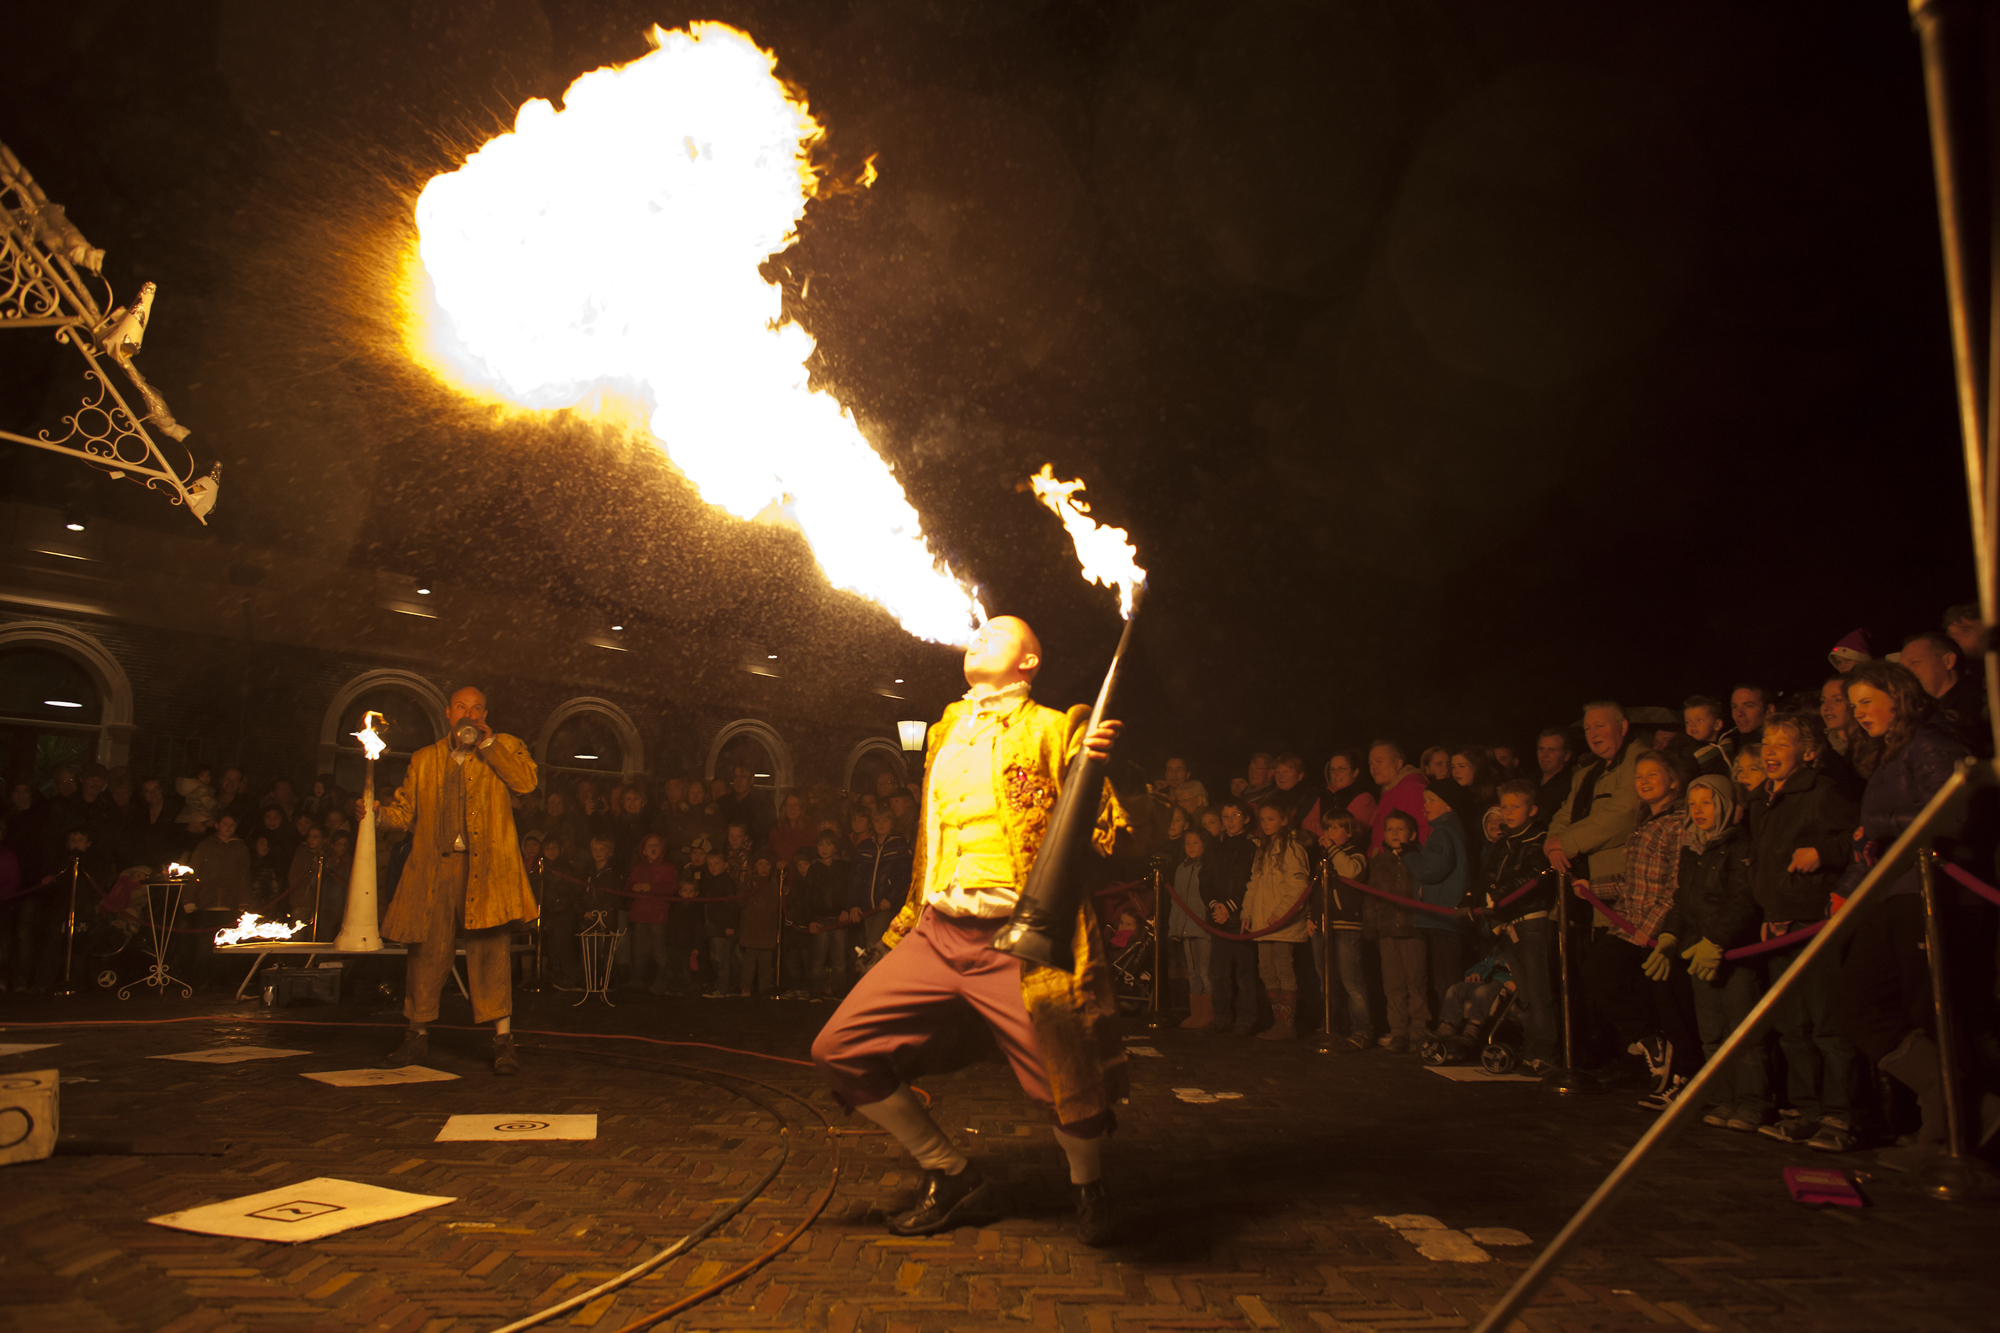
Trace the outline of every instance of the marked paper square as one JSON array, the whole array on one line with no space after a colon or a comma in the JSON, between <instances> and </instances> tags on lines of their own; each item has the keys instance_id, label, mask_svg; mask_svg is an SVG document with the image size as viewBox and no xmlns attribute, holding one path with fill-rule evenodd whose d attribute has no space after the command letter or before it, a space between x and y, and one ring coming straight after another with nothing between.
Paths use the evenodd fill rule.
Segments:
<instances>
[{"instance_id":1,"label":"marked paper square","mask_svg":"<svg viewBox=\"0 0 2000 1333\"><path fill-rule=\"evenodd\" d=\"M310 1054L310 1051L256 1046L225 1046L178 1053L154 1055L146 1058L197 1063L226 1064Z\"/></svg>"},{"instance_id":2,"label":"marked paper square","mask_svg":"<svg viewBox=\"0 0 2000 1333\"><path fill-rule=\"evenodd\" d=\"M315 1178L290 1186L150 1218L152 1224L196 1233L284 1243L314 1240L373 1223L390 1220L455 1201L454 1197L421 1195L331 1178Z\"/></svg>"},{"instance_id":3,"label":"marked paper square","mask_svg":"<svg viewBox=\"0 0 2000 1333\"><path fill-rule=\"evenodd\" d=\"M458 1075L417 1065L411 1065L393 1069L360 1069L304 1073L304 1077L338 1087L355 1087L456 1080Z\"/></svg>"},{"instance_id":4,"label":"marked paper square","mask_svg":"<svg viewBox=\"0 0 2000 1333\"><path fill-rule=\"evenodd\" d=\"M597 1136L597 1116L593 1114L562 1115L544 1114L463 1114L450 1116L433 1141L594 1140Z\"/></svg>"}]
</instances>

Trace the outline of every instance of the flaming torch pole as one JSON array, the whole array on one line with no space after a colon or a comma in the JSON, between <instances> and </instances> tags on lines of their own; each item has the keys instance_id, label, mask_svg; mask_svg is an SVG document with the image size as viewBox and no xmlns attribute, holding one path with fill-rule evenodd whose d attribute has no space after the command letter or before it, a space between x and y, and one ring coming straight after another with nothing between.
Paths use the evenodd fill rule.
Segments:
<instances>
[{"instance_id":1,"label":"flaming torch pole","mask_svg":"<svg viewBox=\"0 0 2000 1333\"><path fill-rule=\"evenodd\" d=\"M361 816L356 835L349 889L342 927L334 943L340 952L373 952L384 948L379 932L377 897L377 855L375 805L375 762L387 746L373 728L383 715L372 711L364 715L362 729L354 734L367 752Z\"/></svg>"},{"instance_id":2,"label":"flaming torch pole","mask_svg":"<svg viewBox=\"0 0 2000 1333\"><path fill-rule=\"evenodd\" d=\"M1069 765L1045 835L1012 916L993 941L991 948L1039 965L1074 971L1072 939L1081 905L1082 878L1075 863L1079 847L1086 844L1097 816L1108 763L1084 748ZM1101 527L1088 517L1089 507L1079 497L1084 483L1057 481L1047 465L1021 488L1032 488L1040 501L1059 516L1072 537L1083 573L1095 583L1119 588L1125 625L1083 733L1086 738L1102 724L1130 643L1146 578L1123 529Z\"/></svg>"}]
</instances>

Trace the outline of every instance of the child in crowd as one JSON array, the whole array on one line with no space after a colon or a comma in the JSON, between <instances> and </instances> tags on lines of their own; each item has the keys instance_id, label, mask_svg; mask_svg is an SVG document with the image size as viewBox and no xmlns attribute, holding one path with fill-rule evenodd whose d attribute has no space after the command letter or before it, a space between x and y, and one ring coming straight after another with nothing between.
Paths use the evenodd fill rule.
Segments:
<instances>
[{"instance_id":1,"label":"child in crowd","mask_svg":"<svg viewBox=\"0 0 2000 1333\"><path fill-rule=\"evenodd\" d=\"M1293 946L1307 939L1305 910L1310 889L1310 864L1305 844L1292 830L1285 808L1273 800L1257 806L1260 840L1242 910L1245 933L1263 932L1256 942L1259 975L1272 1007L1274 1022L1259 1039L1284 1040L1294 1038L1298 991Z\"/></svg>"},{"instance_id":2,"label":"child in crowd","mask_svg":"<svg viewBox=\"0 0 2000 1333\"><path fill-rule=\"evenodd\" d=\"M1753 1008L1763 992L1762 971L1757 960L1729 961L1723 953L1755 941L1762 916L1754 894L1751 840L1736 821L1736 784L1726 776L1702 775L1689 786L1686 803L1688 822L1679 856L1674 903L1662 925L1662 936L1676 940L1689 967L1698 1032L1706 1062ZM1757 1131L1771 1116L1767 1074L1768 1038L1762 1034L1713 1085L1703 1123L1746 1133Z\"/></svg>"},{"instance_id":3,"label":"child in crowd","mask_svg":"<svg viewBox=\"0 0 2000 1333\"><path fill-rule=\"evenodd\" d=\"M1319 920L1311 922L1316 964L1327 985L1342 987L1346 997L1344 1018L1347 1042L1356 1050L1365 1050L1374 1038L1367 982L1363 964L1363 918L1365 893L1343 881L1367 882L1368 868L1362 822L1355 814L1341 807L1324 817L1319 841L1328 871L1321 914L1326 926L1322 933Z\"/></svg>"},{"instance_id":4,"label":"child in crowd","mask_svg":"<svg viewBox=\"0 0 2000 1333\"><path fill-rule=\"evenodd\" d=\"M1198 827L1185 831L1178 850L1182 853L1171 869L1170 880L1174 896L1167 900L1169 942L1181 953L1188 979L1190 1014L1181 1027L1206 1028L1216 1016L1210 986L1210 935L1181 903L1199 912L1203 901L1203 882L1209 838Z\"/></svg>"},{"instance_id":5,"label":"child in crowd","mask_svg":"<svg viewBox=\"0 0 2000 1333\"><path fill-rule=\"evenodd\" d=\"M1218 809L1224 832L1211 843L1202 880L1203 901L1218 932L1210 938L1210 993L1216 1016L1203 1031L1213 1034L1231 1031L1238 1035L1249 1035L1257 1020L1257 953L1254 942L1222 937L1243 932L1241 912L1256 848L1249 832L1247 809L1239 798L1231 797Z\"/></svg>"},{"instance_id":6,"label":"child in crowd","mask_svg":"<svg viewBox=\"0 0 2000 1333\"><path fill-rule=\"evenodd\" d=\"M811 974L814 988L821 996L834 997L842 992L847 973L849 929L856 915L848 905L849 869L847 862L838 858L839 842L831 833L824 833L816 841L816 858L808 867L804 889L808 905L813 950ZM864 816L863 825L867 827L870 820Z\"/></svg>"},{"instance_id":7,"label":"child in crowd","mask_svg":"<svg viewBox=\"0 0 2000 1333\"><path fill-rule=\"evenodd\" d=\"M1493 946L1488 954L1471 965L1461 979L1445 991L1435 1032L1441 1038L1476 1035L1490 1016L1502 992L1514 988L1513 979L1505 964L1503 951Z\"/></svg>"},{"instance_id":8,"label":"child in crowd","mask_svg":"<svg viewBox=\"0 0 2000 1333\"><path fill-rule=\"evenodd\" d=\"M762 996L771 993L775 985L774 971L779 938L780 887L772 853L760 852L753 858L751 872L742 885L744 895L738 920L736 941L741 971L741 995Z\"/></svg>"},{"instance_id":9,"label":"child in crowd","mask_svg":"<svg viewBox=\"0 0 2000 1333\"><path fill-rule=\"evenodd\" d=\"M646 834L639 843L639 854L628 873L626 891L632 941L632 960L628 983L633 989L645 989L656 995L663 995L670 969L667 937L670 903L677 893L679 877L673 865L666 860L664 838L658 834Z\"/></svg>"},{"instance_id":10,"label":"child in crowd","mask_svg":"<svg viewBox=\"0 0 2000 1333\"><path fill-rule=\"evenodd\" d=\"M1364 934L1378 942L1387 1011L1387 1032L1377 1043L1395 1054L1409 1051L1430 1025L1430 1013L1426 983L1428 968L1424 940L1412 918L1413 910L1370 894L1364 908ZM1415 844L1418 830L1415 817L1403 811L1390 811L1383 823L1383 847L1370 858L1368 881L1370 887L1411 900L1418 897L1417 885L1404 859L1409 848Z\"/></svg>"},{"instance_id":11,"label":"child in crowd","mask_svg":"<svg viewBox=\"0 0 2000 1333\"><path fill-rule=\"evenodd\" d=\"M1418 889L1418 896L1429 905L1457 911L1470 885L1470 866L1465 829L1460 817L1435 786L1422 792L1424 811L1431 827L1427 838L1406 848L1404 862ZM1431 993L1440 1000L1464 971L1465 931L1459 916L1419 911L1413 920L1424 941Z\"/></svg>"},{"instance_id":12,"label":"child in crowd","mask_svg":"<svg viewBox=\"0 0 2000 1333\"><path fill-rule=\"evenodd\" d=\"M580 932L599 924L608 935L626 930L625 915L621 908L626 880L615 861L615 843L608 834L593 836L590 843L591 866L586 870L582 894L586 919L581 923ZM611 941L607 940L598 947L596 958L598 975L590 980L602 985L607 984L613 961ZM618 947L625 950L623 960L630 971L629 949L624 949L624 940L620 936Z\"/></svg>"},{"instance_id":13,"label":"child in crowd","mask_svg":"<svg viewBox=\"0 0 2000 1333\"><path fill-rule=\"evenodd\" d=\"M736 961L737 933L741 915L741 904L738 897L749 874L751 858L745 849L745 871L739 876L727 857L711 857L702 888L704 925L714 972L712 988L706 992L709 997L725 997L735 994L737 979ZM732 826L731 834L744 834L743 825Z\"/></svg>"},{"instance_id":14,"label":"child in crowd","mask_svg":"<svg viewBox=\"0 0 2000 1333\"><path fill-rule=\"evenodd\" d=\"M1501 943L1508 968L1517 986L1517 1008L1524 1030L1523 1068L1539 1075L1554 1067L1560 1055L1560 1019L1553 979L1557 946L1553 913L1558 885L1544 848L1547 824L1538 807L1538 785L1529 779L1512 779L1499 787L1500 834L1490 844L1480 874L1479 894L1488 915L1484 918Z\"/></svg>"},{"instance_id":15,"label":"child in crowd","mask_svg":"<svg viewBox=\"0 0 2000 1333\"><path fill-rule=\"evenodd\" d=\"M583 881L566 859L564 842L557 834L549 833L543 843L543 870L540 888L541 917L539 921L543 958L550 982L558 990L575 991L581 989L581 957L578 936L583 927L582 915L586 907Z\"/></svg>"},{"instance_id":16,"label":"child in crowd","mask_svg":"<svg viewBox=\"0 0 2000 1333\"><path fill-rule=\"evenodd\" d=\"M812 929L812 904L808 886L810 869L816 858L815 850L805 850L796 855L790 865L783 870L781 916L781 944L782 956L779 983L783 997L802 1000L809 997L812 954L816 936ZM835 836L831 830L822 830L822 836Z\"/></svg>"}]
</instances>

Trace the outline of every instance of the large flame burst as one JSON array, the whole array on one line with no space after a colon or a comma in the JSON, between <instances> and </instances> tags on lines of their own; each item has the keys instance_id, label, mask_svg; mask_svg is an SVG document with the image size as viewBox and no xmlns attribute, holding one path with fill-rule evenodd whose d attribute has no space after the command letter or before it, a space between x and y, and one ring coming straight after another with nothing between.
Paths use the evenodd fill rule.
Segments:
<instances>
[{"instance_id":1,"label":"large flame burst","mask_svg":"<svg viewBox=\"0 0 2000 1333\"><path fill-rule=\"evenodd\" d=\"M653 52L628 64L585 73L568 88L561 111L539 98L522 105L513 131L490 140L456 171L431 179L417 202L419 275L411 286L410 341L422 361L458 389L526 408L607 411L606 401L639 402L652 437L708 501L745 520L775 510L798 524L830 582L886 606L914 635L963 644L986 615L978 600L928 549L918 516L885 461L865 441L843 404L807 384L812 337L782 316L781 289L763 278L758 266L791 243L817 181L807 158L824 130L774 73L776 59L738 29L699 22L684 32L652 28Z\"/></svg>"}]
</instances>

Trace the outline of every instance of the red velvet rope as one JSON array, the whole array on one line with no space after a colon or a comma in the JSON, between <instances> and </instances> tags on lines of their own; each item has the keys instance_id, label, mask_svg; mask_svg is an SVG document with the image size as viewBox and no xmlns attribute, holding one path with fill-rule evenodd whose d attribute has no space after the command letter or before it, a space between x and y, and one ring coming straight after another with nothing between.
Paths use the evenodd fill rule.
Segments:
<instances>
[{"instance_id":1,"label":"red velvet rope","mask_svg":"<svg viewBox=\"0 0 2000 1333\"><path fill-rule=\"evenodd\" d=\"M2000 891L1973 877L1970 873L1955 865L1944 862L1942 867L1945 874L1973 893L1993 903L2000 904Z\"/></svg>"},{"instance_id":2,"label":"red velvet rope","mask_svg":"<svg viewBox=\"0 0 2000 1333\"><path fill-rule=\"evenodd\" d=\"M1171 886L1163 880L1161 886L1192 920L1211 935L1220 938L1237 941L1253 941L1285 928L1307 907L1311 892L1311 885L1280 919L1267 926L1249 933L1236 933L1219 930L1203 918L1202 914L1185 902Z\"/></svg>"},{"instance_id":3,"label":"red velvet rope","mask_svg":"<svg viewBox=\"0 0 2000 1333\"><path fill-rule=\"evenodd\" d=\"M1800 929L1754 944L1726 951L1723 955L1724 959L1738 960L1779 950L1808 939L1818 933L1826 923L1818 921ZM1618 929L1630 935L1639 937L1643 947L1657 947L1657 938L1643 935L1632 924L1605 904L1586 888L1572 881L1572 886L1577 894L1600 912Z\"/></svg>"}]
</instances>

